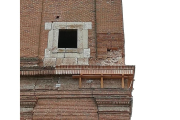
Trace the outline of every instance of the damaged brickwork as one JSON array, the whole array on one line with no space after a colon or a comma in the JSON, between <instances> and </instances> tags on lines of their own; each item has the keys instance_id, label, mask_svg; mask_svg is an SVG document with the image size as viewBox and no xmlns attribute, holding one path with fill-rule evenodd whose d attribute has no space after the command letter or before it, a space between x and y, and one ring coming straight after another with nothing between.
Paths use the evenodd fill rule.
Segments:
<instances>
[{"instance_id":1,"label":"damaged brickwork","mask_svg":"<svg viewBox=\"0 0 180 120\"><path fill-rule=\"evenodd\" d=\"M47 23L60 23L64 22L69 23L88 22L92 25L88 31L87 38L88 36L88 48L90 49L89 58L88 62L86 63L83 62L82 64L93 65L94 62L89 62L93 60L95 63L103 65L119 65L125 65L124 56L124 35L123 30L122 5L121 0L115 0L111 1L111 0L106 1L96 0L75 0L77 1L71 0L66 1L56 0L37 0L33 1L29 0L21 0L21 57L39 57L40 59L39 65L44 66L42 65L47 65L48 60L51 67L53 59L49 59L45 60L46 63L43 63L45 55L50 56L55 58L59 58L65 57L65 54L61 54L55 55L48 54L48 48L47 50L48 42L48 38L50 35L48 30L53 27ZM115 58L117 57L107 51L117 51L121 57ZM84 55L79 56L77 53L76 55L78 58L82 56L83 59ZM81 64L81 60L80 62L74 64ZM59 18L56 17L59 16Z\"/></svg>"},{"instance_id":2,"label":"damaged brickwork","mask_svg":"<svg viewBox=\"0 0 180 120\"><path fill-rule=\"evenodd\" d=\"M127 120L128 120L130 116L127 113L131 113L131 103L130 92L127 88L127 82L125 82L125 89L122 89L120 80L105 79L104 85L106 89L100 89L100 80L96 79L83 79L82 85L83 85L82 89L79 89L78 84L78 79L72 79L71 75L62 75L64 76L58 76L54 77L50 76L48 77L21 77L21 85L20 83L21 91L21 119L32 119L36 120L41 119L49 120L53 118L54 119L78 119L82 120L86 119L91 120L97 120L99 112L99 119L103 119L104 115L107 118L111 119L112 116L106 116L111 113L106 114L106 112L114 112L118 113L123 111L124 112L128 112L125 114L119 114L118 116ZM119 106L112 107L117 104ZM117 101L112 101L113 98ZM117 117L115 115L113 118ZM121 99L117 98L120 97ZM105 106L102 105L105 104Z\"/></svg>"}]
</instances>

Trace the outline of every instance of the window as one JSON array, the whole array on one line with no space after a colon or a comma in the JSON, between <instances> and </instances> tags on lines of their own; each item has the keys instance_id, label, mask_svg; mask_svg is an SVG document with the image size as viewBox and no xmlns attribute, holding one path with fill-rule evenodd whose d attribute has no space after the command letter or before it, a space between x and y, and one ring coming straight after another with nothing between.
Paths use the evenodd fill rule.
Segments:
<instances>
[{"instance_id":1,"label":"window","mask_svg":"<svg viewBox=\"0 0 180 120\"><path fill-rule=\"evenodd\" d=\"M77 29L59 29L58 44L58 48L77 48Z\"/></svg>"},{"instance_id":2,"label":"window","mask_svg":"<svg viewBox=\"0 0 180 120\"><path fill-rule=\"evenodd\" d=\"M48 34L47 49L46 47L45 52L44 61L43 59L44 66L50 66L69 65L88 65L89 63L90 53L90 49L88 46L88 30L91 29L92 29L92 23L90 22L46 22L45 25L45 30L49 30Z\"/></svg>"}]
</instances>

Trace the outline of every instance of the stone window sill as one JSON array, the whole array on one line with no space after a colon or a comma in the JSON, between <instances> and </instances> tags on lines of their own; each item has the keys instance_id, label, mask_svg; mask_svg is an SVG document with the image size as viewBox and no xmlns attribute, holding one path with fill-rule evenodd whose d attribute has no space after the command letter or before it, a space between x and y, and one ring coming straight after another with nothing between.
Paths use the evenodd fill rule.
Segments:
<instances>
[{"instance_id":1,"label":"stone window sill","mask_svg":"<svg viewBox=\"0 0 180 120\"><path fill-rule=\"evenodd\" d=\"M52 51L54 53L78 53L78 48L58 48Z\"/></svg>"}]
</instances>

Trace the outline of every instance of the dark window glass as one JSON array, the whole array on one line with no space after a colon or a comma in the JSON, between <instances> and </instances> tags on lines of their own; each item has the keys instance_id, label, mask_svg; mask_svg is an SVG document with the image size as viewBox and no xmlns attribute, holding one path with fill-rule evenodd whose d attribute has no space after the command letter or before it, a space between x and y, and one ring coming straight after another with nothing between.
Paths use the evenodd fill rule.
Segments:
<instances>
[{"instance_id":1,"label":"dark window glass","mask_svg":"<svg viewBox=\"0 0 180 120\"><path fill-rule=\"evenodd\" d=\"M59 31L58 44L58 48L77 48L77 29L60 29Z\"/></svg>"}]
</instances>

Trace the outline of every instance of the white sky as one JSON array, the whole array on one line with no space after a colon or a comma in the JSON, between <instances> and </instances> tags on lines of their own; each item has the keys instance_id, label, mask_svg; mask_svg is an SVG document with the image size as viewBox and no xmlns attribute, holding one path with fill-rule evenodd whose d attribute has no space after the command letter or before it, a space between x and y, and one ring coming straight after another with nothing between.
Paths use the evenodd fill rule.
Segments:
<instances>
[{"instance_id":1,"label":"white sky","mask_svg":"<svg viewBox=\"0 0 180 120\"><path fill-rule=\"evenodd\" d=\"M125 35L125 53L126 65L136 65L135 78L133 96L134 96L132 120L180 120L180 76L179 78L180 72L180 33L180 0L123 0L124 25Z\"/></svg>"},{"instance_id":2,"label":"white sky","mask_svg":"<svg viewBox=\"0 0 180 120\"><path fill-rule=\"evenodd\" d=\"M125 33L125 49L126 65L136 65L134 88L133 94L134 98L132 120L180 120L179 110L180 108L180 69L180 20L180 0L123 0L124 27ZM19 2L16 0L1 1L0 6L1 17L0 21L1 25L1 60L1 84L0 91L1 97L0 96L1 110L0 108L1 118L8 119L19 119L19 82L19 51L20 45L19 38L20 32L19 15L20 9Z\"/></svg>"}]
</instances>

